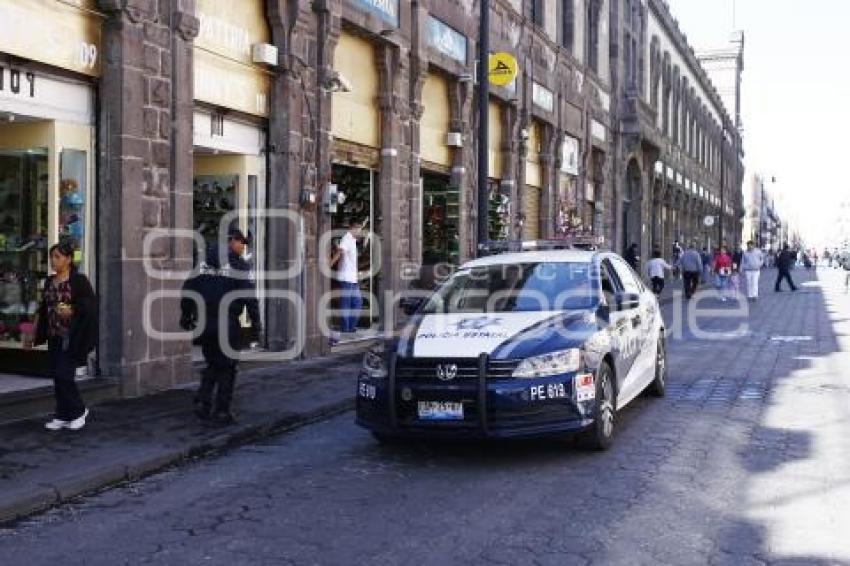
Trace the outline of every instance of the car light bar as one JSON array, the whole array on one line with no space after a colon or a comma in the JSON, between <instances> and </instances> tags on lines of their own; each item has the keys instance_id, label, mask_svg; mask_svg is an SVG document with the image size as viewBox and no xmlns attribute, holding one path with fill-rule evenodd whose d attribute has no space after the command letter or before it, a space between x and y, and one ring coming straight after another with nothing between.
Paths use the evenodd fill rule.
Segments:
<instances>
[{"instance_id":1,"label":"car light bar","mask_svg":"<svg viewBox=\"0 0 850 566\"><path fill-rule=\"evenodd\" d=\"M603 236L571 236L571 237L543 240L489 240L479 244L478 251L479 257L506 253L512 253L530 251L543 251L576 249L593 250L598 249L604 241Z\"/></svg>"}]
</instances>

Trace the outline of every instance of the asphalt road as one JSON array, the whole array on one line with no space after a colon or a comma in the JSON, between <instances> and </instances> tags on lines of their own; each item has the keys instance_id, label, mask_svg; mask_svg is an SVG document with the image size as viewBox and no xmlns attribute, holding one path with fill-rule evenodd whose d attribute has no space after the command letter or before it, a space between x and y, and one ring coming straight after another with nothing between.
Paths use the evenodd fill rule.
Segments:
<instances>
[{"instance_id":1,"label":"asphalt road","mask_svg":"<svg viewBox=\"0 0 850 566\"><path fill-rule=\"evenodd\" d=\"M703 329L723 333L710 339L685 332L670 342L670 391L666 399L639 398L620 414L616 444L608 453L589 453L561 441L450 444L422 443L384 448L353 424L352 413L69 504L0 532L0 565L241 564L736 564L850 564L850 457L850 389L843 374L850 361L850 301L831 272L796 293L768 294L742 319L726 319L721 311L703 318ZM670 306L666 317L688 319L683 310ZM741 332L732 331L742 320L750 325ZM730 310L711 300L706 305Z\"/></svg>"}]
</instances>

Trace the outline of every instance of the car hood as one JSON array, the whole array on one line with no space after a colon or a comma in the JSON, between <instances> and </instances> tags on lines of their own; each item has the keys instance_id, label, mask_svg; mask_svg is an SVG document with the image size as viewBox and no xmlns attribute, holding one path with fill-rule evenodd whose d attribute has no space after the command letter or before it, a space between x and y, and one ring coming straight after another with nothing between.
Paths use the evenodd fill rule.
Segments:
<instances>
[{"instance_id":1,"label":"car hood","mask_svg":"<svg viewBox=\"0 0 850 566\"><path fill-rule=\"evenodd\" d=\"M581 342L583 338L596 329L584 311L540 311L535 312L477 313L461 313L422 315L411 322L402 333L398 351L403 356L430 358L471 358L486 352L496 358L535 356L538 350L551 351L560 347L569 347Z\"/></svg>"}]
</instances>

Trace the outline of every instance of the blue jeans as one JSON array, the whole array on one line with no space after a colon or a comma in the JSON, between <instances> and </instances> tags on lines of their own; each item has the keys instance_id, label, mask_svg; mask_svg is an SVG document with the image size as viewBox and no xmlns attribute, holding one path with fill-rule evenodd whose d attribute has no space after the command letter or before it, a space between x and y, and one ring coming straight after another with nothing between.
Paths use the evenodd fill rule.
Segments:
<instances>
[{"instance_id":1,"label":"blue jeans","mask_svg":"<svg viewBox=\"0 0 850 566\"><path fill-rule=\"evenodd\" d=\"M340 300L341 320L341 332L353 332L356 330L362 304L362 299L358 283L344 282L340 282L340 286L341 296Z\"/></svg>"}]
</instances>

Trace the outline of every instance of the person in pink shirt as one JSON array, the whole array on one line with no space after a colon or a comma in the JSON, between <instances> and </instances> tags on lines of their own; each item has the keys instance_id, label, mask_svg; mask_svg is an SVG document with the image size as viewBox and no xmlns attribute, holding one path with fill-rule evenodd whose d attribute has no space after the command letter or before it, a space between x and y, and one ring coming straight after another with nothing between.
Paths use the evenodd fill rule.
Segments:
<instances>
[{"instance_id":1,"label":"person in pink shirt","mask_svg":"<svg viewBox=\"0 0 850 566\"><path fill-rule=\"evenodd\" d=\"M717 281L717 285L721 300L725 302L729 298L730 290L730 279L732 275L733 267L733 262L732 258L729 254L727 249L724 245L714 259L713 270L716 275Z\"/></svg>"}]
</instances>

